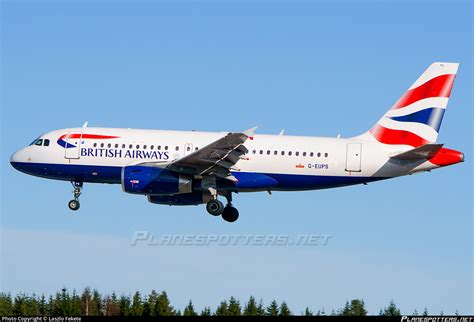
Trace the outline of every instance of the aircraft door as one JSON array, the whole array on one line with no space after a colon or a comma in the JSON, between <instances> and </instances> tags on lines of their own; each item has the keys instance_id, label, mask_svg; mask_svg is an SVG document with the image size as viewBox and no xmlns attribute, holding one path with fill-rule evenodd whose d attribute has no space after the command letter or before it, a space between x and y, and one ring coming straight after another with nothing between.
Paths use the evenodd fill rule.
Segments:
<instances>
[{"instance_id":1,"label":"aircraft door","mask_svg":"<svg viewBox=\"0 0 474 322\"><path fill-rule=\"evenodd\" d=\"M361 170L361 156L362 144L360 143L348 143L347 146L346 162L346 166L345 170L349 172L360 172Z\"/></svg>"},{"instance_id":2,"label":"aircraft door","mask_svg":"<svg viewBox=\"0 0 474 322\"><path fill-rule=\"evenodd\" d=\"M68 134L64 140L65 142L65 158L68 159L79 159L80 157L80 152L82 137L82 132L80 133L68 133Z\"/></svg>"}]
</instances>

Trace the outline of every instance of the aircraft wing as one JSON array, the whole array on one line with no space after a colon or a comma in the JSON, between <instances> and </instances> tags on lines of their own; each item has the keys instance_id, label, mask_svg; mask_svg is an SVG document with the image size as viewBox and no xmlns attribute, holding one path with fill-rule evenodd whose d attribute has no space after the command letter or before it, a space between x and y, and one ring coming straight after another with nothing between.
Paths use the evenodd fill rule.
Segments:
<instances>
[{"instance_id":1,"label":"aircraft wing","mask_svg":"<svg viewBox=\"0 0 474 322\"><path fill-rule=\"evenodd\" d=\"M247 148L242 144L250 137L252 137L256 128L253 128L240 133L229 133L225 136L190 154L167 164L166 168L182 173L194 175L215 175L233 181L238 180L231 174L230 170L234 169L235 164L248 152Z\"/></svg>"},{"instance_id":2,"label":"aircraft wing","mask_svg":"<svg viewBox=\"0 0 474 322\"><path fill-rule=\"evenodd\" d=\"M443 144L426 144L419 147L391 156L390 158L394 159L403 160L408 160L412 161L419 160L428 159L432 157L442 148Z\"/></svg>"}]
</instances>

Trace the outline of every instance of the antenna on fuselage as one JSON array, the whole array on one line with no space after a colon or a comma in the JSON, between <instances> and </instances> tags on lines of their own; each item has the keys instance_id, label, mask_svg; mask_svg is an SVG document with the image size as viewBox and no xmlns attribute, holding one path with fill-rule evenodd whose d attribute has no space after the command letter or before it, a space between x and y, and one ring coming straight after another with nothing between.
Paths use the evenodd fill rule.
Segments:
<instances>
[{"instance_id":1,"label":"antenna on fuselage","mask_svg":"<svg viewBox=\"0 0 474 322\"><path fill-rule=\"evenodd\" d=\"M282 129L279 134L279 135L283 135L285 131L285 129Z\"/></svg>"},{"instance_id":2,"label":"antenna on fuselage","mask_svg":"<svg viewBox=\"0 0 474 322\"><path fill-rule=\"evenodd\" d=\"M88 124L88 121L86 121L83 125L82 127L85 128L87 128Z\"/></svg>"}]
</instances>

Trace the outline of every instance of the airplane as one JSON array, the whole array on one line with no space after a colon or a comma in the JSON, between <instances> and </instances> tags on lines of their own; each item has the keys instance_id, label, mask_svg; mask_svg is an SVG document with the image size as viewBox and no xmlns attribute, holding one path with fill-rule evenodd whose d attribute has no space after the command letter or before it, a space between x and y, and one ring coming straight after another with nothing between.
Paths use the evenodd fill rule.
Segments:
<instances>
[{"instance_id":1,"label":"airplane","mask_svg":"<svg viewBox=\"0 0 474 322\"><path fill-rule=\"evenodd\" d=\"M295 191L323 189L361 184L437 169L464 161L464 154L436 142L441 123L445 112L459 64L438 62L430 65L425 71L371 129L360 135L349 138L310 137L302 136L274 135L254 134L255 127L246 131L229 133L106 128L82 127L57 130L41 135L28 146L21 149L12 155L10 162L15 169L30 175L51 179L70 181L74 188L73 199L67 204L74 212L80 208L79 198L84 183L98 183L121 184L123 192L146 196L150 203L165 205L193 205L206 204L207 212L214 216L221 216L226 222L235 222L240 214L231 201L233 193L248 192ZM218 197L226 198L226 206Z\"/></svg>"}]
</instances>

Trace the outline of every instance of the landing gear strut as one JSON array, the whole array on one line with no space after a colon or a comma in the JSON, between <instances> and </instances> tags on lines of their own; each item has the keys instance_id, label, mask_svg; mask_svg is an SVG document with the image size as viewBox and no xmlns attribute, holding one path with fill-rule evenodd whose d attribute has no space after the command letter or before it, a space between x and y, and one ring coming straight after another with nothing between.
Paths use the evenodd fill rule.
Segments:
<instances>
[{"instance_id":1,"label":"landing gear strut","mask_svg":"<svg viewBox=\"0 0 474 322\"><path fill-rule=\"evenodd\" d=\"M76 211L80 208L79 197L81 195L83 184L82 182L72 181L71 182L72 186L73 184L74 189L73 193L74 197L74 199L69 201L68 206L71 210Z\"/></svg>"},{"instance_id":2,"label":"landing gear strut","mask_svg":"<svg viewBox=\"0 0 474 322\"><path fill-rule=\"evenodd\" d=\"M222 217L225 221L230 222L234 222L238 219L239 215L239 214L238 210L234 207L232 205L232 193L230 192L225 196L227 200L227 204L222 213Z\"/></svg>"}]
</instances>

